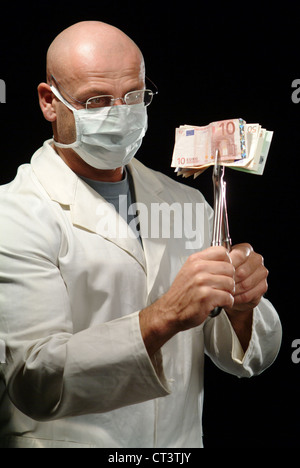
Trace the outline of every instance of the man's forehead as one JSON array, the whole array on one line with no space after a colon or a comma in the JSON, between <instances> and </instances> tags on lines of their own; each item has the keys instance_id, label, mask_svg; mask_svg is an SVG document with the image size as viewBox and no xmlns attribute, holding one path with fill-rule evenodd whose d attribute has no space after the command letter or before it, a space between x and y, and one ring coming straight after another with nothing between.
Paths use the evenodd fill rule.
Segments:
<instances>
[{"instance_id":1,"label":"man's forehead","mask_svg":"<svg viewBox=\"0 0 300 468\"><path fill-rule=\"evenodd\" d=\"M56 74L60 78L57 78L63 85L77 88L82 85L94 84L101 85L101 83L113 86L119 83L129 81L143 81L145 76L145 67L142 57L135 54L126 53L119 56L117 52L109 56L101 53L94 53L91 51L85 55L73 53L73 57L69 57L68 64L66 61Z\"/></svg>"},{"instance_id":2,"label":"man's forehead","mask_svg":"<svg viewBox=\"0 0 300 468\"><path fill-rule=\"evenodd\" d=\"M84 79L88 76L95 76L102 74L108 76L121 74L127 69L133 69L142 74L144 73L143 57L139 49L133 41L121 31L115 28L102 23L88 22L83 22L62 32L53 42L50 47L48 53L48 76L49 71L61 81L65 81L72 82L72 78Z\"/></svg>"},{"instance_id":3,"label":"man's forehead","mask_svg":"<svg viewBox=\"0 0 300 468\"><path fill-rule=\"evenodd\" d=\"M93 92L106 93L110 94L118 91L127 92L131 90L137 89L144 85L145 77L145 69L143 65L139 64L131 67L121 67L116 70L114 69L99 67L100 68L95 67L91 68L87 67L78 67L77 70L72 73L68 71L62 80L58 80L62 85L72 93L77 93Z\"/></svg>"},{"instance_id":4,"label":"man's forehead","mask_svg":"<svg viewBox=\"0 0 300 468\"><path fill-rule=\"evenodd\" d=\"M130 76L121 76L114 79L105 76L101 78L99 77L87 77L83 80L73 80L72 85L73 89L72 92L75 93L78 98L83 100L89 97L104 94L110 94L115 95L122 96L128 92L134 90L143 88L145 80L138 74L133 74Z\"/></svg>"}]
</instances>

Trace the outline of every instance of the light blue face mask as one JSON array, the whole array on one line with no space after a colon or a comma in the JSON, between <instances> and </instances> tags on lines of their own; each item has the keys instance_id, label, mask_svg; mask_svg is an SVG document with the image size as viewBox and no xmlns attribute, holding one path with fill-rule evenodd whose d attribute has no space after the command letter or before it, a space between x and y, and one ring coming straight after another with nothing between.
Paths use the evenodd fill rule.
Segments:
<instances>
[{"instance_id":1,"label":"light blue face mask","mask_svg":"<svg viewBox=\"0 0 300 468\"><path fill-rule=\"evenodd\" d=\"M51 90L55 96L73 112L76 128L76 141L70 144L64 144L54 141L55 146L62 148L68 148L72 149L89 165L97 169L103 169L107 170L121 167L129 163L140 147L147 128L147 112L144 104L122 105L92 109L76 109L64 99L55 87L51 85Z\"/></svg>"}]
</instances>

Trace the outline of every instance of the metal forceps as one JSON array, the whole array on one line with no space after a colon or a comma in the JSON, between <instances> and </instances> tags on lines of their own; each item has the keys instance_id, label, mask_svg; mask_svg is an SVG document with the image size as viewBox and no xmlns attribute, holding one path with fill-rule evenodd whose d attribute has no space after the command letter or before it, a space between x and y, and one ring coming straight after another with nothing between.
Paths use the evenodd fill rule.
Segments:
<instances>
[{"instance_id":1,"label":"metal forceps","mask_svg":"<svg viewBox=\"0 0 300 468\"><path fill-rule=\"evenodd\" d=\"M214 209L213 232L211 246L224 246L229 252L232 244L229 232L229 228L226 198L226 183L224 180L225 167L220 165L220 153L217 149L215 157L215 163L213 170L212 178L214 190ZM214 317L220 314L222 307L218 306L212 311L209 316Z\"/></svg>"}]
</instances>

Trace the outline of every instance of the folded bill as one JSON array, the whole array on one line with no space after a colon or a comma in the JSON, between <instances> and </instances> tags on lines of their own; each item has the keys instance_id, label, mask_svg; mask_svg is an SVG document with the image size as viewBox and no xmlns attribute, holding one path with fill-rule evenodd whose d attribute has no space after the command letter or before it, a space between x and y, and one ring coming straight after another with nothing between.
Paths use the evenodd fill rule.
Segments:
<instances>
[{"instance_id":1,"label":"folded bill","mask_svg":"<svg viewBox=\"0 0 300 468\"><path fill-rule=\"evenodd\" d=\"M273 132L262 128L260 124L248 124L242 119L230 119L211 123L203 127L184 125L176 129L175 142L171 166L176 168L177 173L186 177L193 175L199 175L208 167L214 164L216 150L219 150L222 164L231 168L262 176L273 136Z\"/></svg>"}]
</instances>

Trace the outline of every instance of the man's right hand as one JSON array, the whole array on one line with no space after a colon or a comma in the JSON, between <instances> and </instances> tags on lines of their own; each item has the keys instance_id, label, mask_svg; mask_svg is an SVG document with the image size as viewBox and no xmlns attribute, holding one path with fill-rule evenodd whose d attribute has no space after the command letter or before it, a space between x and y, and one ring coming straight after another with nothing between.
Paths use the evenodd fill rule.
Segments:
<instances>
[{"instance_id":1,"label":"man's right hand","mask_svg":"<svg viewBox=\"0 0 300 468\"><path fill-rule=\"evenodd\" d=\"M203 251L191 255L187 260L177 275L168 292L150 306L140 312L140 324L142 336L150 356L154 354L162 345L178 332L195 327L203 323L216 306L220 306L229 308L233 306L234 300L235 283L234 278L235 271L228 252L224 247L211 247Z\"/></svg>"}]
</instances>

